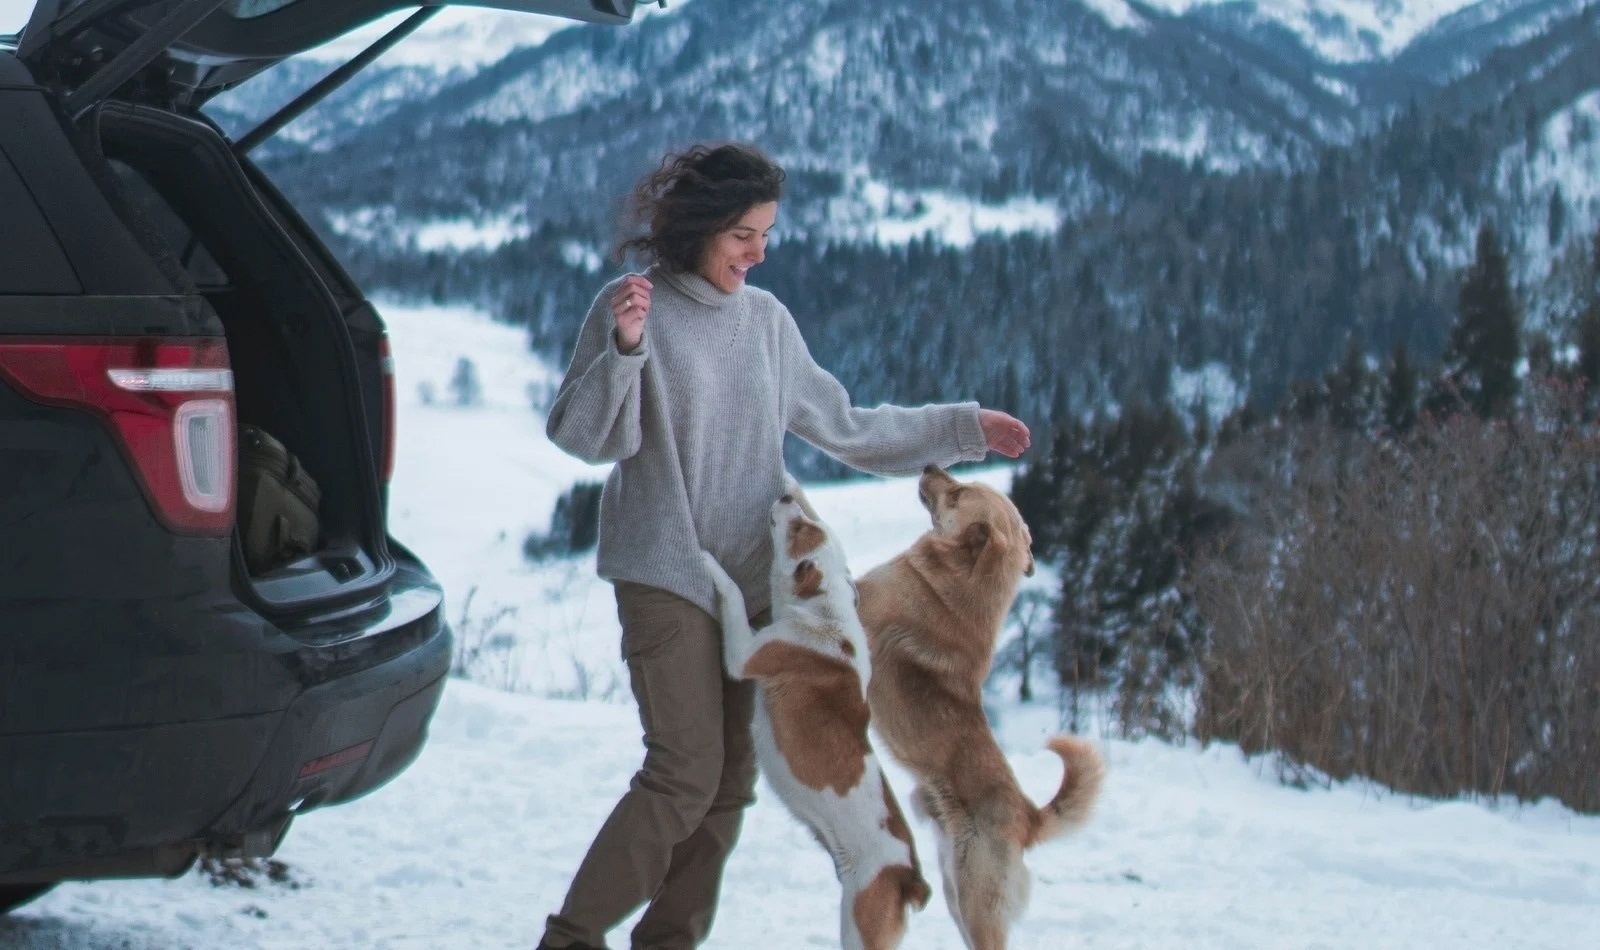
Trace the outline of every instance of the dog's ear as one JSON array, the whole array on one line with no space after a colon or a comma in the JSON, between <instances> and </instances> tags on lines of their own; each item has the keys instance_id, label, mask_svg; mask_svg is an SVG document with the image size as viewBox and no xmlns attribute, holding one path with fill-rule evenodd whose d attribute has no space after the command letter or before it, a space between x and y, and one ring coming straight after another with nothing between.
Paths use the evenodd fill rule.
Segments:
<instances>
[{"instance_id":1,"label":"dog's ear","mask_svg":"<svg viewBox=\"0 0 1600 950\"><path fill-rule=\"evenodd\" d=\"M815 523L799 518L794 518L789 522L787 534L788 554L789 558L801 558L820 547L827 541L826 532Z\"/></svg>"},{"instance_id":2,"label":"dog's ear","mask_svg":"<svg viewBox=\"0 0 1600 950\"><path fill-rule=\"evenodd\" d=\"M989 524L985 522L973 522L964 529L960 537L960 545L975 559L982 553L984 549L991 541L992 531Z\"/></svg>"},{"instance_id":3,"label":"dog's ear","mask_svg":"<svg viewBox=\"0 0 1600 950\"><path fill-rule=\"evenodd\" d=\"M1036 565L1034 556L1030 548L1028 552L1026 564L1024 571L1024 575L1030 577L1034 575L1036 571Z\"/></svg>"},{"instance_id":4,"label":"dog's ear","mask_svg":"<svg viewBox=\"0 0 1600 950\"><path fill-rule=\"evenodd\" d=\"M823 574L813 561L807 559L799 562L796 566L794 573L794 585L795 597L803 599L813 597L820 593L823 579Z\"/></svg>"}]
</instances>

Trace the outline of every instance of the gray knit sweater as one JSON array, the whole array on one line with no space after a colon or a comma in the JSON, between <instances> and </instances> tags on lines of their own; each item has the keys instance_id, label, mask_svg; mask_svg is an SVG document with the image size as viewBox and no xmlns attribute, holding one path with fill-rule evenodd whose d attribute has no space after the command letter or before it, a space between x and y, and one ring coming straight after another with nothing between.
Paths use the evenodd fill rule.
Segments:
<instances>
[{"instance_id":1,"label":"gray knit sweater","mask_svg":"<svg viewBox=\"0 0 1600 950\"><path fill-rule=\"evenodd\" d=\"M548 418L547 434L562 450L592 463L617 462L603 488L597 569L602 577L662 587L716 615L716 594L699 561L699 549L709 550L740 585L752 616L769 605L770 507L784 488L783 438L790 431L857 470L886 475L917 473L926 465L982 460L987 451L975 403L855 409L841 383L814 362L789 311L770 293L747 285L728 295L697 274L669 273L656 266L646 273L654 287L642 344L629 355L617 350L610 299L621 278L604 287L592 305Z\"/></svg>"}]
</instances>

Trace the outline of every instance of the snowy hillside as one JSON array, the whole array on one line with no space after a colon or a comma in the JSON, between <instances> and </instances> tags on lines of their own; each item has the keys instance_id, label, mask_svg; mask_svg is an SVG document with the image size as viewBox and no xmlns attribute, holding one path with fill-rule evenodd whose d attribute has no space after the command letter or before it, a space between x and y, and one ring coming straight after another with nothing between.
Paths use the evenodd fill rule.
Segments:
<instances>
[{"instance_id":1,"label":"snowy hillside","mask_svg":"<svg viewBox=\"0 0 1600 950\"><path fill-rule=\"evenodd\" d=\"M1593 59L1593 17L1581 0L1075 0L1043 12L1006 0L942 7L901 0L868 5L821 0L784 4L780 16L731 0L640 6L635 25L558 28L563 21L482 9L448 8L323 106L289 127L268 170L334 232L365 241L360 222L380 218L394 244L424 251L441 245L432 233L458 217L508 224L472 246L490 248L550 225L592 243L615 222L609 198L663 150L697 137L759 140L794 172L784 226L793 237L898 244L924 236L961 248L980 234L1048 234L1098 213L1112 215L1174 176L1167 159L1225 174L1338 159L1325 145L1353 146L1411 102L1428 110L1379 138L1467 121L1472 134L1449 153L1474 165L1443 175L1443 185L1376 183L1338 197L1373 240L1415 230L1416 271L1461 265L1478 212L1528 219L1547 210L1551 186L1542 169L1529 169L1531 188L1458 195L1487 187L1495 152L1524 146L1531 164L1561 164L1566 153L1540 136L1505 133L1584 106L1593 78L1578 64ZM327 69L297 60L217 101L218 120L241 130ZM312 55L348 55L393 21L387 20ZM1428 204L1374 209L1394 189L1426 195ZM1593 216L1581 202L1572 218L1581 229ZM1413 146L1397 143L1376 150L1399 155Z\"/></svg>"},{"instance_id":2,"label":"snowy hillside","mask_svg":"<svg viewBox=\"0 0 1600 950\"><path fill-rule=\"evenodd\" d=\"M1516 261L1523 282L1532 284L1547 278L1571 236L1593 234L1593 223L1600 220L1600 180L1594 175L1600 159L1600 90L1595 90L1555 113L1537 129L1536 148L1510 147L1502 151L1495 169L1495 185L1506 193L1524 197L1506 228L1522 237ZM1536 324L1548 321L1548 314L1534 313Z\"/></svg>"},{"instance_id":3,"label":"snowy hillside","mask_svg":"<svg viewBox=\"0 0 1600 950\"><path fill-rule=\"evenodd\" d=\"M284 882L218 888L196 873L177 880L68 884L0 922L0 945L11 950L493 950L532 947L589 840L640 759L637 722L625 689L601 688L620 673L616 623L606 586L593 578L592 556L561 567L529 569L518 554L525 530L544 527L554 498L567 484L600 472L565 458L544 439L526 389L549 382L553 371L525 356L519 332L462 311L389 306L402 408L392 527L444 580L455 611L476 586L475 615L507 607L507 681L519 694L453 679L419 761L390 785L354 803L301 817L278 856L288 867ZM1112 740L1095 730L1111 766L1098 816L1083 834L1033 851L1033 902L1014 936L1018 950L1066 948L1314 948L1552 950L1600 945L1600 820L1548 805L1494 808L1471 802L1416 802L1361 783L1298 791L1276 783L1271 765L1244 761L1234 747L1195 748ZM825 856L764 788L733 858L710 950L834 946L837 891ZM839 531L855 563L867 567L912 540L926 523L909 479L813 486L813 500ZM1027 792L1042 799L1059 779L1059 765L1039 747L1057 721L1050 702L1021 708L997 695L1002 740ZM907 950L958 950L959 940L938 895L912 922ZM485 391L478 407L446 406L449 381L461 356L474 364ZM546 698L575 691L580 668L605 702ZM895 769L890 778L902 797L912 784ZM933 851L926 827L915 826L924 856ZM1005 485L1005 469L989 469L983 477Z\"/></svg>"},{"instance_id":4,"label":"snowy hillside","mask_svg":"<svg viewBox=\"0 0 1600 950\"><path fill-rule=\"evenodd\" d=\"M577 22L557 17L464 6L444 8L402 43L384 55L383 64L425 67L441 74L482 67L504 57L513 50L542 44L551 34ZM306 53L306 58L321 61L344 61L359 52L413 13L407 10L380 18L369 25ZM652 3L641 4L635 13L634 22L680 9L691 0L673 0L665 10Z\"/></svg>"},{"instance_id":5,"label":"snowy hillside","mask_svg":"<svg viewBox=\"0 0 1600 950\"><path fill-rule=\"evenodd\" d=\"M517 49L485 66L460 60L472 42L432 41L428 26L400 47L416 59L380 59L395 85L414 91L419 84L407 64L431 61L439 74L430 93L387 97L378 89L333 99L289 133L323 154L272 169L316 191L312 203L350 215L396 200L395 180L407 183L406 199L520 214L531 223L605 218L588 196L608 183L632 180L660 150L688 139L742 137L763 143L797 173L791 226L856 238L885 216L873 197L883 189L934 206L955 195L1004 215L1006 201L1031 202L1050 225L1106 196L1123 194L1143 155L1154 153L1222 170L1283 165L1329 141L1348 141L1364 119L1349 91L1330 91L1326 65L1291 45L1245 36L1244 26L1210 27L1155 13L1136 34L1082 3L1029 11L1008 0L939 7L903 0L873 4L818 0L781 5L781 15L732 0L697 0L627 27L582 26L558 31L540 44L515 28L496 33ZM245 115L288 96L266 88L230 96L217 104ZM396 106L373 111L373 100Z\"/></svg>"},{"instance_id":6,"label":"snowy hillside","mask_svg":"<svg viewBox=\"0 0 1600 950\"><path fill-rule=\"evenodd\" d=\"M1481 0L1256 0L1232 4L1247 9L1250 14L1288 29L1325 61L1337 63L1351 63L1391 57L1417 37L1448 16ZM1145 0L1152 6L1176 13L1224 5L1228 0ZM1085 0L1093 5L1126 6L1124 0Z\"/></svg>"},{"instance_id":7,"label":"snowy hillside","mask_svg":"<svg viewBox=\"0 0 1600 950\"><path fill-rule=\"evenodd\" d=\"M1480 0L1271 0L1239 4L1239 0L1143 0L1142 5L1163 13L1181 15L1197 9L1232 4L1250 7L1252 14L1287 29L1328 62L1347 63L1390 57L1442 20ZM465 7L446 9L386 59L391 64L423 65L445 71L459 67L486 65L518 47L537 45L568 22L553 18ZM1068 0L1095 12L1112 27L1139 30L1149 25L1149 19L1129 0ZM350 56L409 14L394 14L310 54L317 59L338 59ZM691 0L671 0L664 11L653 4L641 4L635 19L679 10Z\"/></svg>"}]
</instances>

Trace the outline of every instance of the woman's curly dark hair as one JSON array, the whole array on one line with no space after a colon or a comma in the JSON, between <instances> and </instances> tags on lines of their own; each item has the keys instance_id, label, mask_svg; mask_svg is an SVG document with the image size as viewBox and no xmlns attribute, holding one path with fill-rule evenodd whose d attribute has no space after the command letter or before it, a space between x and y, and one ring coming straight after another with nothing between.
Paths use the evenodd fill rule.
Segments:
<instances>
[{"instance_id":1,"label":"woman's curly dark hair","mask_svg":"<svg viewBox=\"0 0 1600 950\"><path fill-rule=\"evenodd\" d=\"M695 145L682 152L665 155L659 168L638 181L627 202L629 230L644 229L644 233L622 240L615 250L619 262L629 251L636 251L649 263L659 263L671 271L692 272L697 268L712 238L736 224L754 206L779 200L785 176L783 169L752 144L734 142Z\"/></svg>"}]
</instances>

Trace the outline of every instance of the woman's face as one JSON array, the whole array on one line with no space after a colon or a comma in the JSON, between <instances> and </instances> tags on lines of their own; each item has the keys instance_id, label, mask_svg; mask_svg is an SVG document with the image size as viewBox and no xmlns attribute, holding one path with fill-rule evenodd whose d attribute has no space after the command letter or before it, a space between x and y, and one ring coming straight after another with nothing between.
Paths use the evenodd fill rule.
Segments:
<instances>
[{"instance_id":1,"label":"woman's face","mask_svg":"<svg viewBox=\"0 0 1600 950\"><path fill-rule=\"evenodd\" d=\"M752 207L730 228L716 235L707 246L697 272L722 292L731 293L737 291L744 282L750 268L763 261L768 238L776 220L777 202L766 202Z\"/></svg>"}]
</instances>

